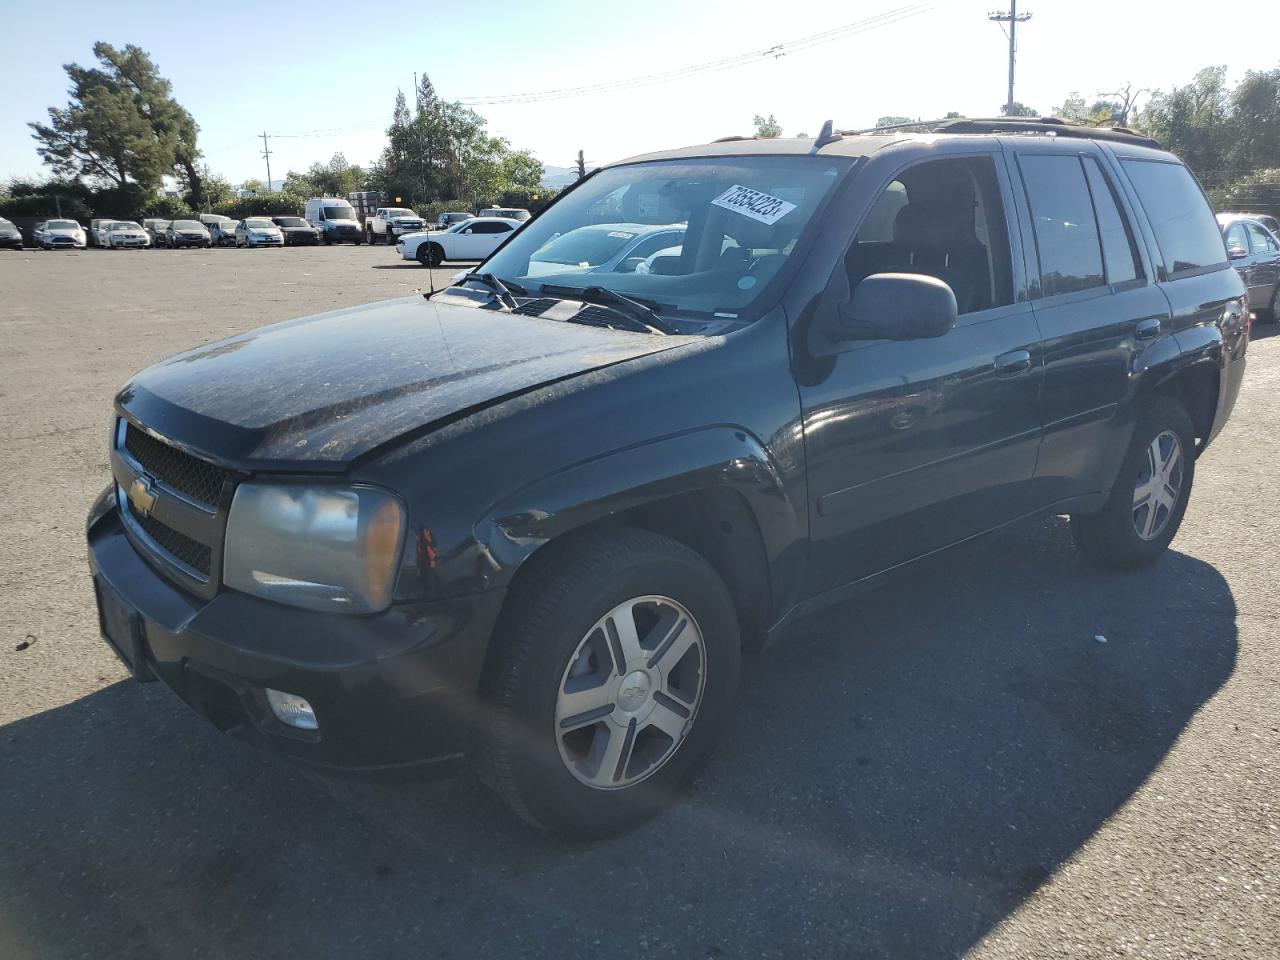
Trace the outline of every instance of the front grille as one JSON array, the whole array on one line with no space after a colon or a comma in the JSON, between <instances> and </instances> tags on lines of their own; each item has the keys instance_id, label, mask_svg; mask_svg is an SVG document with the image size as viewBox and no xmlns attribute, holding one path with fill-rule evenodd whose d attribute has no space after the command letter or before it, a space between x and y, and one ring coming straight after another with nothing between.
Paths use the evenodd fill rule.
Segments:
<instances>
[{"instance_id":1,"label":"front grille","mask_svg":"<svg viewBox=\"0 0 1280 960\"><path fill-rule=\"evenodd\" d=\"M210 575L212 553L211 548L171 528L150 516L142 516L130 509L129 516L143 531L152 540L165 551L206 578Z\"/></svg>"},{"instance_id":2,"label":"front grille","mask_svg":"<svg viewBox=\"0 0 1280 960\"><path fill-rule=\"evenodd\" d=\"M149 435L131 424L126 424L125 449L149 475L193 499L210 507L219 505L223 483L233 475L231 471L192 456Z\"/></svg>"}]
</instances>

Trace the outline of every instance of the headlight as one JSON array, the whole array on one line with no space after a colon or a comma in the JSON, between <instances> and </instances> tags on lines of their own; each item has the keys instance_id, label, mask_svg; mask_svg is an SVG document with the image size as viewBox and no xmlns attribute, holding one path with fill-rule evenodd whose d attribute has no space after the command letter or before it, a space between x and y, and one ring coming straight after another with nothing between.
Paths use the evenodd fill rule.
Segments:
<instances>
[{"instance_id":1,"label":"headlight","mask_svg":"<svg viewBox=\"0 0 1280 960\"><path fill-rule=\"evenodd\" d=\"M223 576L226 586L269 599L316 610L355 613L377 612L390 604L405 525L405 510L399 499L389 492L370 487L317 487L289 484L244 483L236 490L227 524Z\"/></svg>"}]
</instances>

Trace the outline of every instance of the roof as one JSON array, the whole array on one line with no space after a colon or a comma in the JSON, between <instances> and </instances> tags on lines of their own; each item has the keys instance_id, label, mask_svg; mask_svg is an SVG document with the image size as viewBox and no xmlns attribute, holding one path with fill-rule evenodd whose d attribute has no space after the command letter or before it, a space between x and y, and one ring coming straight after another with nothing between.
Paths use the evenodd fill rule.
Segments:
<instances>
[{"instance_id":1,"label":"roof","mask_svg":"<svg viewBox=\"0 0 1280 960\"><path fill-rule=\"evenodd\" d=\"M1069 124L1052 117L1034 118L1004 118L982 119L956 118L939 121L917 121L899 126L909 128L930 127L934 132L907 132L897 126L858 131L838 131L834 139L825 139L820 147L818 138L780 138L728 137L709 143L639 155L617 162L622 164L649 161L712 157L771 155L806 155L814 153L825 157L842 156L858 159L869 156L890 145L915 140L932 142L976 135L999 136L1003 135L1036 136L1049 140L1090 139L1148 149L1162 150L1156 141L1122 127L1098 128Z\"/></svg>"}]
</instances>

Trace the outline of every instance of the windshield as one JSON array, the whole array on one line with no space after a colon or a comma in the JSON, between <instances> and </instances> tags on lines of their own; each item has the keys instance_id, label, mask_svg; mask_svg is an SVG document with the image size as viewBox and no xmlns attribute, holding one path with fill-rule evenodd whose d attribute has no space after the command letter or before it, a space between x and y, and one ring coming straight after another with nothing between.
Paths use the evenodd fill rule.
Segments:
<instances>
[{"instance_id":1,"label":"windshield","mask_svg":"<svg viewBox=\"0 0 1280 960\"><path fill-rule=\"evenodd\" d=\"M484 270L534 293L542 286L599 286L656 305L661 312L736 313L750 305L784 264L819 206L852 161L806 155L706 158L625 165L603 170L526 226L486 262ZM636 248L617 260L609 257L634 241ZM589 281L582 276L584 261L591 270Z\"/></svg>"},{"instance_id":2,"label":"windshield","mask_svg":"<svg viewBox=\"0 0 1280 960\"><path fill-rule=\"evenodd\" d=\"M482 215L489 216L494 216L522 221L528 220L531 216L529 212L522 209L500 208L493 208L483 212Z\"/></svg>"},{"instance_id":3,"label":"windshield","mask_svg":"<svg viewBox=\"0 0 1280 960\"><path fill-rule=\"evenodd\" d=\"M80 229L80 224L76 222L67 220L53 220L48 222L48 228L53 229Z\"/></svg>"},{"instance_id":4,"label":"windshield","mask_svg":"<svg viewBox=\"0 0 1280 960\"><path fill-rule=\"evenodd\" d=\"M187 220L173 221L171 225L174 230L199 230L203 229L203 225L195 221Z\"/></svg>"},{"instance_id":5,"label":"windshield","mask_svg":"<svg viewBox=\"0 0 1280 960\"><path fill-rule=\"evenodd\" d=\"M108 230L112 232L125 231L135 231L140 229L136 224L125 222L116 222L108 225Z\"/></svg>"},{"instance_id":6,"label":"windshield","mask_svg":"<svg viewBox=\"0 0 1280 960\"><path fill-rule=\"evenodd\" d=\"M323 208L324 216L326 220L355 220L355 215L353 208L349 206L328 206Z\"/></svg>"},{"instance_id":7,"label":"windshield","mask_svg":"<svg viewBox=\"0 0 1280 960\"><path fill-rule=\"evenodd\" d=\"M295 217L283 217L277 219L276 223L281 226L288 227L303 227L308 226L307 222L301 218Z\"/></svg>"},{"instance_id":8,"label":"windshield","mask_svg":"<svg viewBox=\"0 0 1280 960\"><path fill-rule=\"evenodd\" d=\"M264 218L249 218L244 221L244 227L251 229L270 229L276 227L273 222Z\"/></svg>"},{"instance_id":9,"label":"windshield","mask_svg":"<svg viewBox=\"0 0 1280 960\"><path fill-rule=\"evenodd\" d=\"M404 217L415 218L416 214L412 210L401 208L394 208L386 210L386 216L391 217Z\"/></svg>"}]
</instances>

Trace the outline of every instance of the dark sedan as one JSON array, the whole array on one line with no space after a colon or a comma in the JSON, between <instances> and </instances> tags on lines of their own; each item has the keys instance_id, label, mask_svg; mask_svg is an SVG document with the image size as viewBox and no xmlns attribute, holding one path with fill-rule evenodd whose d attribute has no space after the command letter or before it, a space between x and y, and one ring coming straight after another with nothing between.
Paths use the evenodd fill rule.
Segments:
<instances>
[{"instance_id":1,"label":"dark sedan","mask_svg":"<svg viewBox=\"0 0 1280 960\"><path fill-rule=\"evenodd\" d=\"M195 220L174 220L168 226L165 232L165 245L171 248L192 247L208 247L212 246L210 234L205 225Z\"/></svg>"},{"instance_id":2,"label":"dark sedan","mask_svg":"<svg viewBox=\"0 0 1280 960\"><path fill-rule=\"evenodd\" d=\"M1250 305L1260 318L1265 316L1273 322L1280 321L1280 240L1257 218L1236 214L1219 214L1218 221L1223 233L1231 262L1247 286Z\"/></svg>"},{"instance_id":3,"label":"dark sedan","mask_svg":"<svg viewBox=\"0 0 1280 960\"><path fill-rule=\"evenodd\" d=\"M0 248L9 248L19 250L23 249L23 243L21 231L11 222L5 218L0 218Z\"/></svg>"},{"instance_id":4,"label":"dark sedan","mask_svg":"<svg viewBox=\"0 0 1280 960\"><path fill-rule=\"evenodd\" d=\"M320 231L303 218L294 216L279 216L271 218L283 236L285 245L317 245L320 241Z\"/></svg>"}]
</instances>

